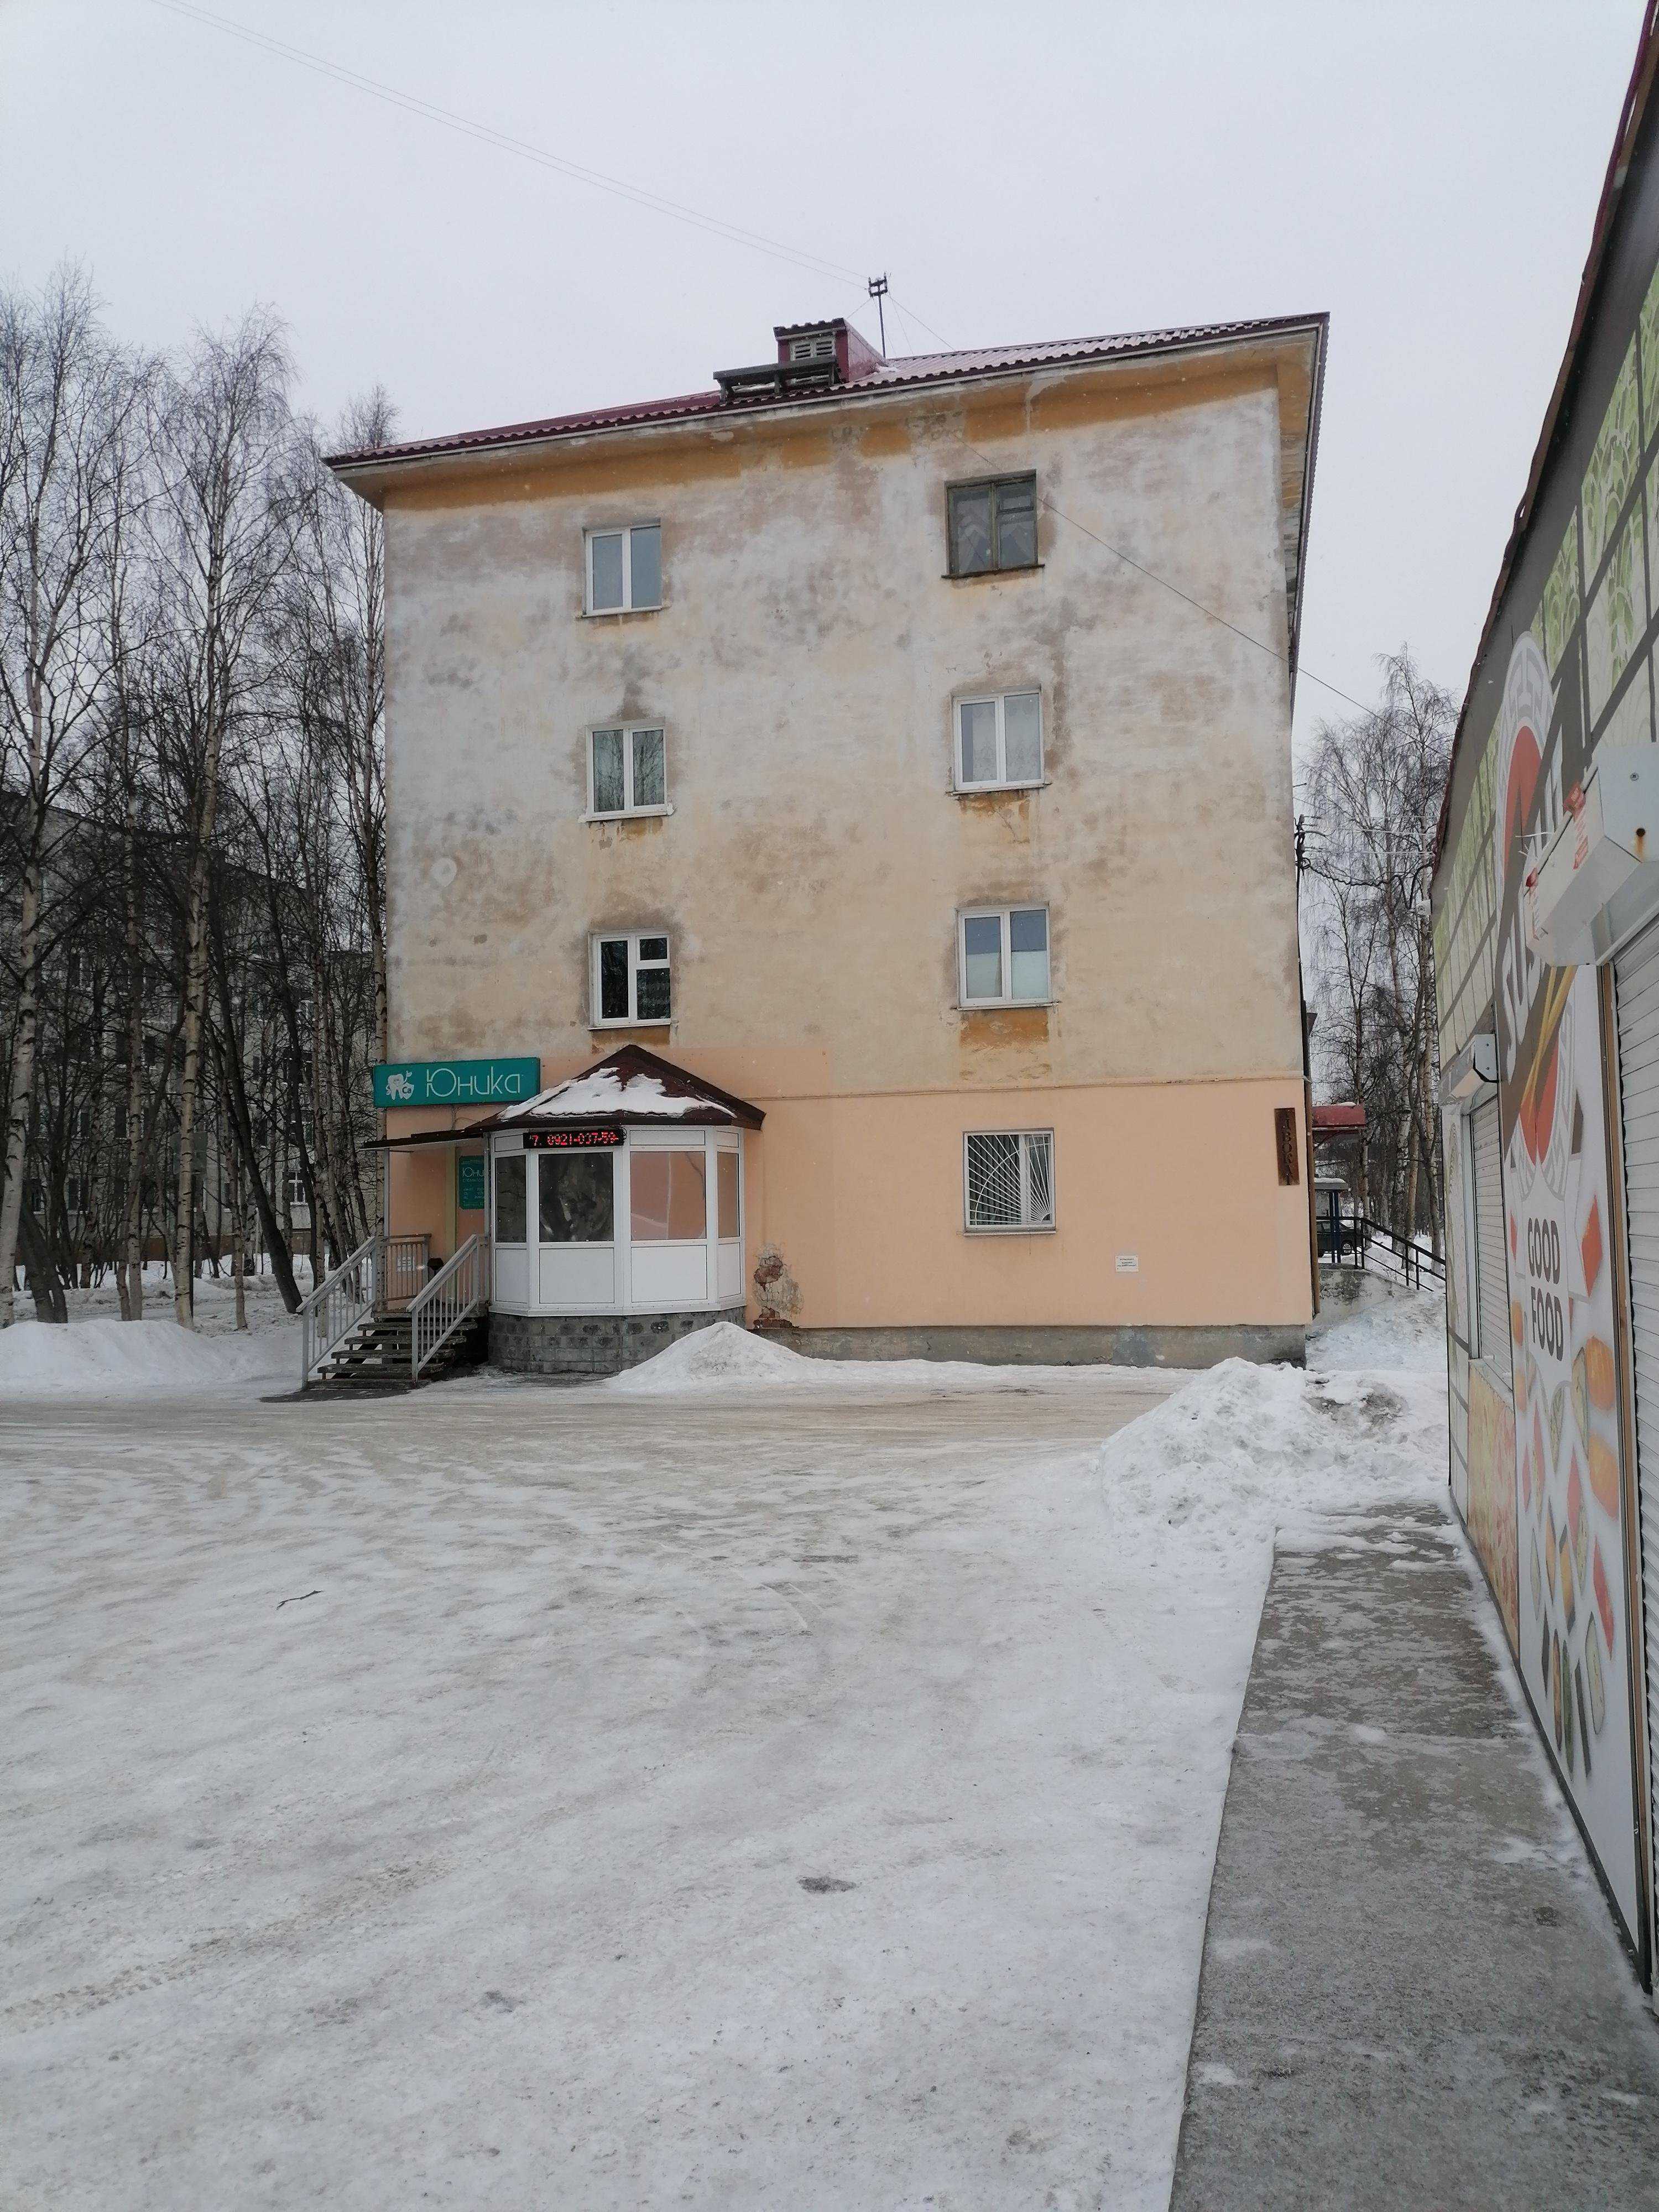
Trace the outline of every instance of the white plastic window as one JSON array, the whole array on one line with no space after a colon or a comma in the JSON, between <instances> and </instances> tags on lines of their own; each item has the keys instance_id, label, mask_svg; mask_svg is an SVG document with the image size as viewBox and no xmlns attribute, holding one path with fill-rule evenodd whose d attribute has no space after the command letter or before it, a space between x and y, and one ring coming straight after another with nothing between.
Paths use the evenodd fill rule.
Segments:
<instances>
[{"instance_id":1,"label":"white plastic window","mask_svg":"<svg viewBox=\"0 0 1659 2212\"><path fill-rule=\"evenodd\" d=\"M592 1002L593 1027L665 1024L671 1020L670 951L667 934L646 932L597 934L592 940Z\"/></svg>"},{"instance_id":2,"label":"white plastic window","mask_svg":"<svg viewBox=\"0 0 1659 2212\"><path fill-rule=\"evenodd\" d=\"M661 526L653 521L617 529L590 530L586 536L586 604L588 613L603 613L658 608L662 604Z\"/></svg>"},{"instance_id":3,"label":"white plastic window","mask_svg":"<svg viewBox=\"0 0 1659 2212\"><path fill-rule=\"evenodd\" d=\"M1041 693L1031 690L962 701L957 703L956 781L958 790L974 790L1036 785L1043 778Z\"/></svg>"},{"instance_id":4,"label":"white plastic window","mask_svg":"<svg viewBox=\"0 0 1659 2212\"><path fill-rule=\"evenodd\" d=\"M1054 1141L1052 1131L967 1133L964 1140L964 1183L965 1226L972 1232L1052 1230L1054 1226Z\"/></svg>"},{"instance_id":5,"label":"white plastic window","mask_svg":"<svg viewBox=\"0 0 1659 2212\"><path fill-rule=\"evenodd\" d=\"M659 725L599 727L589 732L589 816L607 818L629 813L666 811L665 732Z\"/></svg>"},{"instance_id":6,"label":"white plastic window","mask_svg":"<svg viewBox=\"0 0 1659 2212\"><path fill-rule=\"evenodd\" d=\"M963 1007L1047 1004L1050 998L1048 914L1045 906L976 909L959 917L960 996Z\"/></svg>"}]
</instances>

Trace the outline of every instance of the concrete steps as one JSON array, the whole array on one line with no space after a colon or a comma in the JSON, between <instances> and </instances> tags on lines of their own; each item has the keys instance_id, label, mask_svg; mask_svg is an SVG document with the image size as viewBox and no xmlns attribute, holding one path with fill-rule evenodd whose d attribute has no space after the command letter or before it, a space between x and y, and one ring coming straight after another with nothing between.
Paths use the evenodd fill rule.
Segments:
<instances>
[{"instance_id":1,"label":"concrete steps","mask_svg":"<svg viewBox=\"0 0 1659 2212\"><path fill-rule=\"evenodd\" d=\"M397 1313L365 1319L335 1350L313 1378L314 1383L411 1386L411 1325L407 1313ZM422 1383L440 1380L483 1361L488 1344L488 1310L483 1308L467 1320L426 1367L420 1378Z\"/></svg>"}]
</instances>

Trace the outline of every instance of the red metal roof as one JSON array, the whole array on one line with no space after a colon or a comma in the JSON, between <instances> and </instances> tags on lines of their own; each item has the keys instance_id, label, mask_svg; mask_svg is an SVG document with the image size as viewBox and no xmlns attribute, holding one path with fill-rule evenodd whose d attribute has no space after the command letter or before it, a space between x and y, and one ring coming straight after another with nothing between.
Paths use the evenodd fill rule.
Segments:
<instances>
[{"instance_id":1,"label":"red metal roof","mask_svg":"<svg viewBox=\"0 0 1659 2212\"><path fill-rule=\"evenodd\" d=\"M820 406L900 388L942 384L1047 367L1074 365L1134 355L1177 351L1214 343L1325 326L1328 318L1322 313L1200 325L1149 331L938 353L879 361L842 385L795 395L727 399L718 388L331 455L328 465L346 471L484 449L551 441L601 431L784 407Z\"/></svg>"},{"instance_id":2,"label":"red metal roof","mask_svg":"<svg viewBox=\"0 0 1659 2212\"><path fill-rule=\"evenodd\" d=\"M1366 1111L1363 1104L1350 1103L1333 1103L1313 1107L1313 1131L1316 1137L1362 1131L1366 1127Z\"/></svg>"}]
</instances>

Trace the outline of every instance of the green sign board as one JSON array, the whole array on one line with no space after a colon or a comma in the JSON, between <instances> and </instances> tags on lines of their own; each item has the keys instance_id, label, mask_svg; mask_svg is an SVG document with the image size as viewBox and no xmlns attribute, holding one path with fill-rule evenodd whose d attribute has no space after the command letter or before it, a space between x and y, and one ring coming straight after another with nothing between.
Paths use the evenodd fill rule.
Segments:
<instances>
[{"instance_id":1,"label":"green sign board","mask_svg":"<svg viewBox=\"0 0 1659 2212\"><path fill-rule=\"evenodd\" d=\"M373 1067L374 1102L377 1109L436 1105L486 1108L520 1103L535 1095L540 1087L540 1061L533 1058L524 1058L377 1064Z\"/></svg>"},{"instance_id":2,"label":"green sign board","mask_svg":"<svg viewBox=\"0 0 1659 2212\"><path fill-rule=\"evenodd\" d=\"M459 1211L483 1212L485 1206L485 1160L482 1154L461 1154L458 1159L457 1206Z\"/></svg>"}]
</instances>

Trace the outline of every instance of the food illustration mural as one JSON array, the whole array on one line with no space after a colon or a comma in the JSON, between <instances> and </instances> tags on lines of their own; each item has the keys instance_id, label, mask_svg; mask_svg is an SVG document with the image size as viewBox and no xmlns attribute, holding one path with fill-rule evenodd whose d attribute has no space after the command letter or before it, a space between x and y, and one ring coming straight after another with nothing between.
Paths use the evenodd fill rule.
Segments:
<instances>
[{"instance_id":1,"label":"food illustration mural","mask_svg":"<svg viewBox=\"0 0 1659 2212\"><path fill-rule=\"evenodd\" d=\"M1598 974L1547 967L1525 939L1519 885L1530 854L1561 815L1563 730L1542 650L1530 633L1519 639L1510 659L1498 732L1493 850L1499 935L1495 964L1504 1209L1513 1341L1517 1540L1529 1568L1518 1589L1516 1650L1534 1705L1567 1784L1600 1833L1628 1833L1632 1804L1623 1595L1622 1475L1614 1334Z\"/></svg>"}]
</instances>

